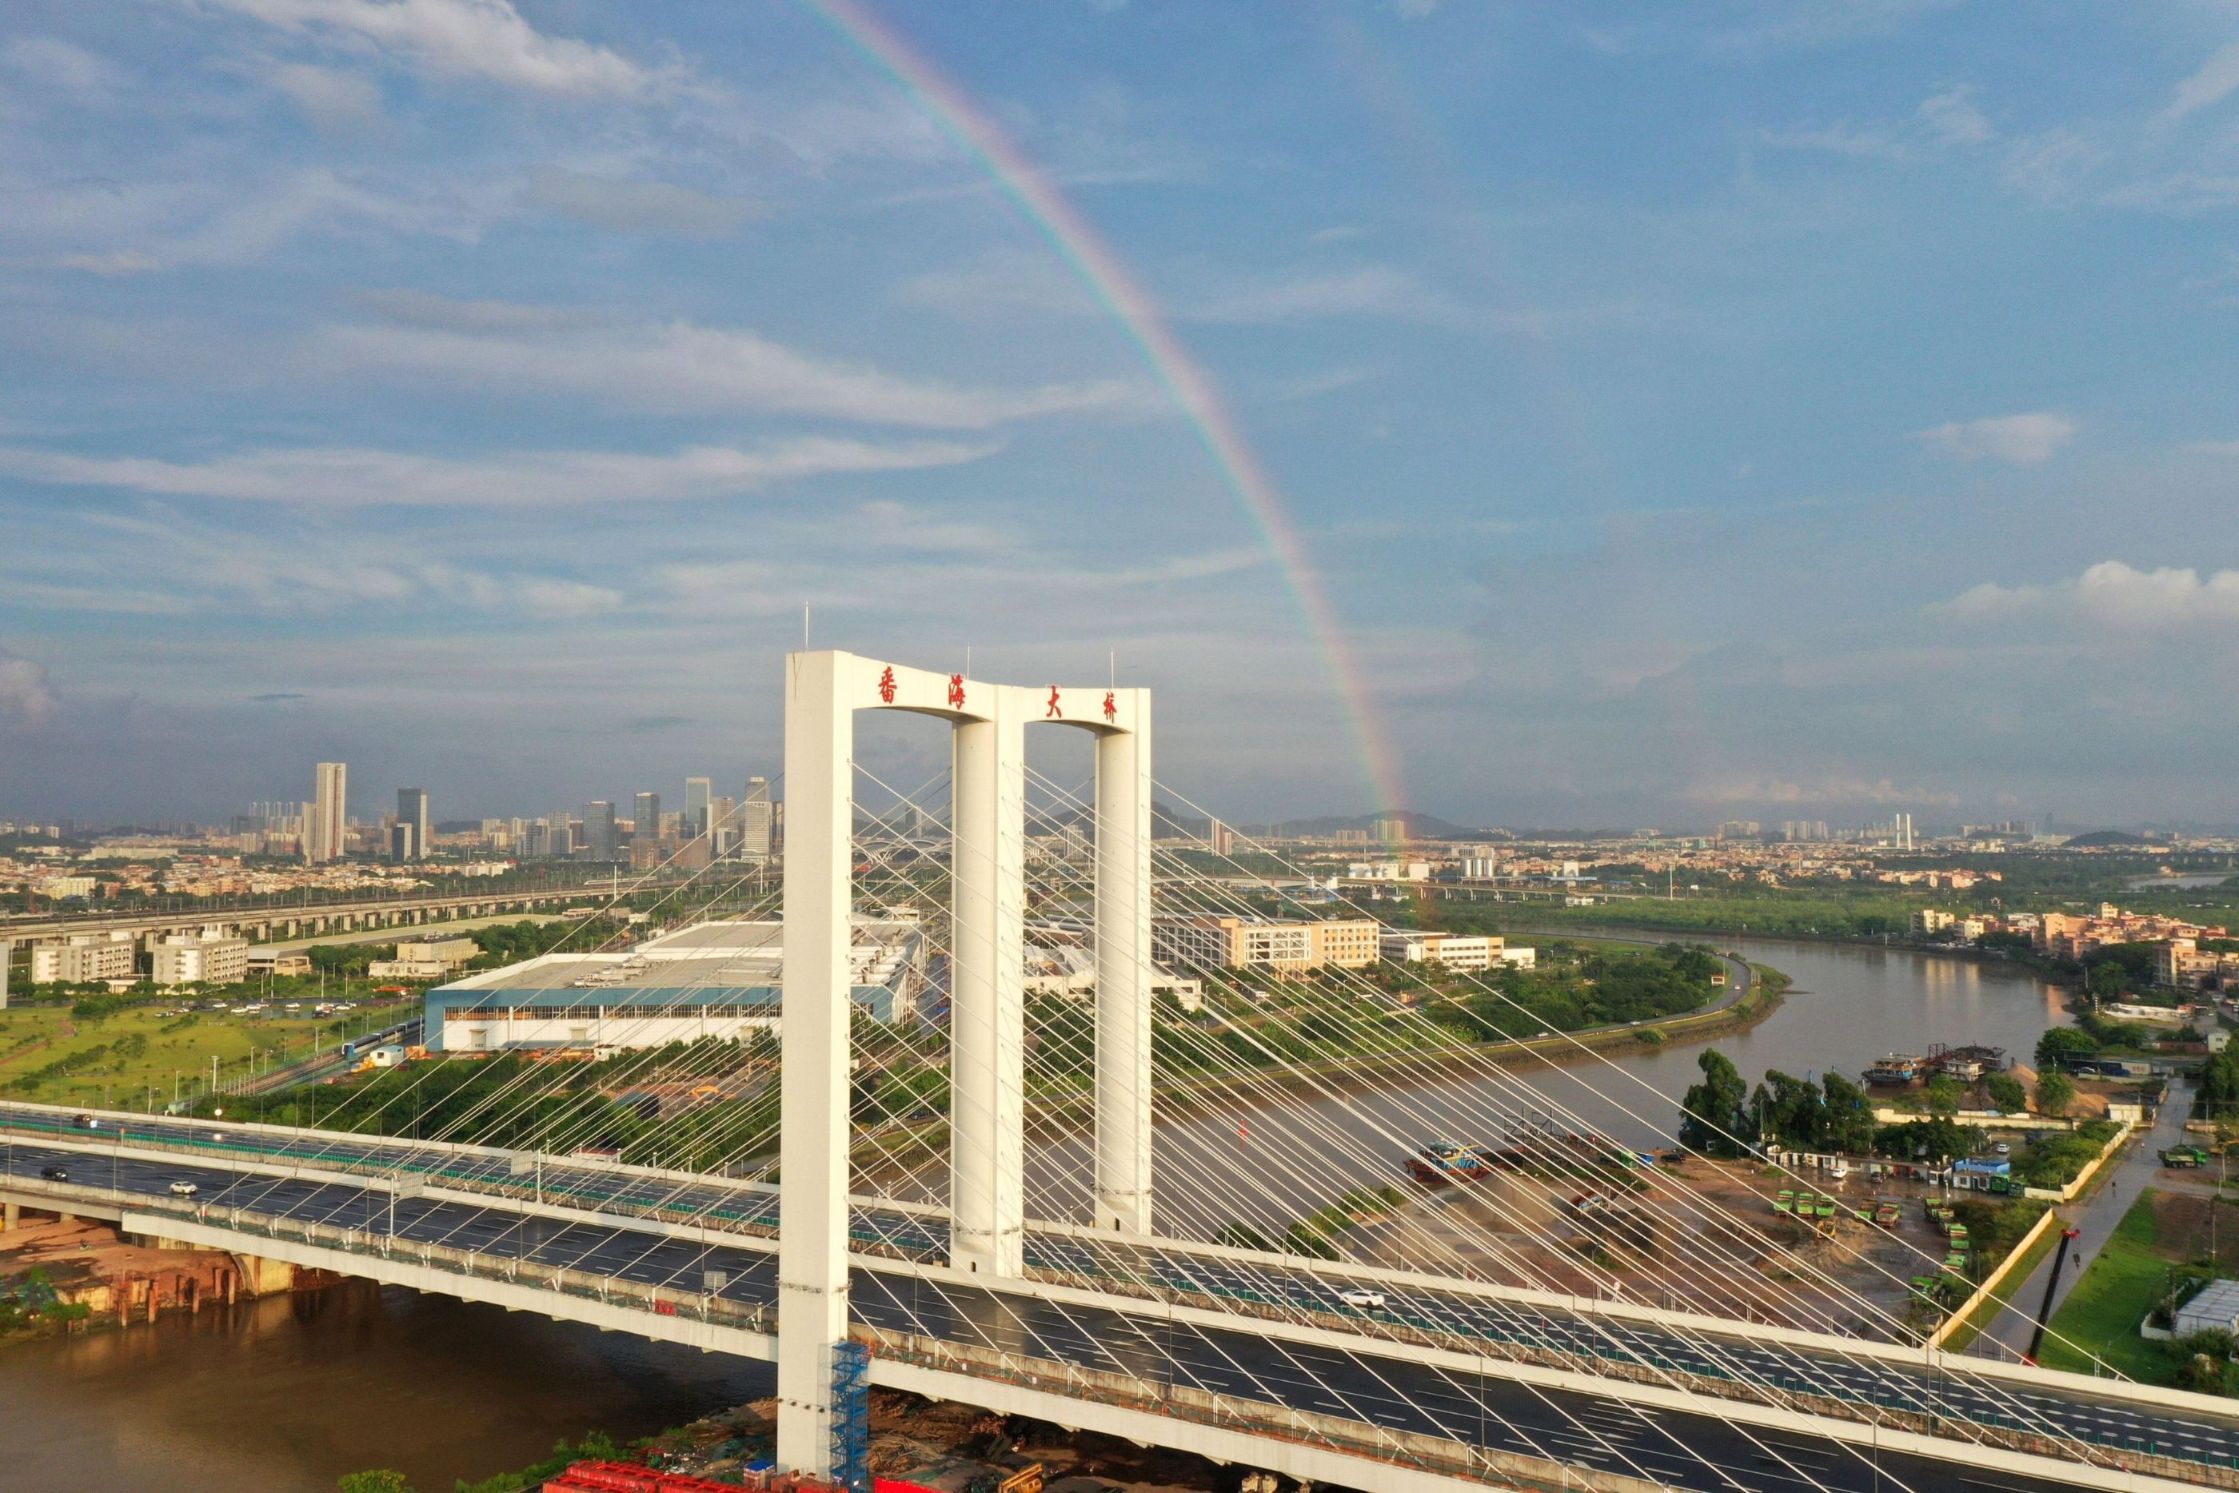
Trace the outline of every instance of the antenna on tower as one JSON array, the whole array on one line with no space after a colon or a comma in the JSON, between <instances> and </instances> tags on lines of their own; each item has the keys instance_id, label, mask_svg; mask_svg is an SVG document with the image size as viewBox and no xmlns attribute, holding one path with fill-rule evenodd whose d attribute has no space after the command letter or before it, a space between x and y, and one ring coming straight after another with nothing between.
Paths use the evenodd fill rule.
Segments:
<instances>
[{"instance_id":1,"label":"antenna on tower","mask_svg":"<svg viewBox=\"0 0 2239 1493\"><path fill-rule=\"evenodd\" d=\"M806 652L810 646L810 632L811 608L809 604L804 604L803 611L803 648Z\"/></svg>"},{"instance_id":2,"label":"antenna on tower","mask_svg":"<svg viewBox=\"0 0 2239 1493\"><path fill-rule=\"evenodd\" d=\"M1116 688L1116 650L1111 650L1108 654L1108 661L1110 673L1109 678L1110 687Z\"/></svg>"}]
</instances>

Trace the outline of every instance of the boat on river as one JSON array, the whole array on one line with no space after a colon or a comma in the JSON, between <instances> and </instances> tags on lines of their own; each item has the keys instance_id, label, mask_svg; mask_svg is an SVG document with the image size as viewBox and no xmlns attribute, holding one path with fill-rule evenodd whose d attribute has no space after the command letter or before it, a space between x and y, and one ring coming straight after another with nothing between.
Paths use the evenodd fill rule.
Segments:
<instances>
[{"instance_id":1,"label":"boat on river","mask_svg":"<svg viewBox=\"0 0 2239 1493\"><path fill-rule=\"evenodd\" d=\"M1406 1160L1408 1171L1415 1180L1429 1186L1440 1187L1458 1182L1478 1180L1493 1171L1493 1165L1480 1149L1451 1141L1442 1140L1428 1143L1409 1155Z\"/></svg>"},{"instance_id":2,"label":"boat on river","mask_svg":"<svg viewBox=\"0 0 2239 1493\"><path fill-rule=\"evenodd\" d=\"M1920 1078L1925 1061L1917 1055L1888 1054L1866 1068L1863 1075L1865 1082L1872 1086L1895 1087L1909 1085Z\"/></svg>"}]
</instances>

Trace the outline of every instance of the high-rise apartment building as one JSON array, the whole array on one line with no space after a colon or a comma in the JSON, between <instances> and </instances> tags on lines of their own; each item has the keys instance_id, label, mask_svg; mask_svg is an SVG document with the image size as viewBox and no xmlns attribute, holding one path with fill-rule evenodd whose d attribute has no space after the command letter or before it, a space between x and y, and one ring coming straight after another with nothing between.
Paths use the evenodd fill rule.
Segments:
<instances>
[{"instance_id":1,"label":"high-rise apartment building","mask_svg":"<svg viewBox=\"0 0 2239 1493\"><path fill-rule=\"evenodd\" d=\"M424 858L430 853L431 835L428 795L423 788L399 788L397 795L397 828L410 830L410 848L402 858Z\"/></svg>"},{"instance_id":2,"label":"high-rise apartment building","mask_svg":"<svg viewBox=\"0 0 2239 1493\"><path fill-rule=\"evenodd\" d=\"M633 804L634 838L638 843L650 843L658 840L662 835L660 797L657 792L640 792L635 795Z\"/></svg>"},{"instance_id":3,"label":"high-rise apartment building","mask_svg":"<svg viewBox=\"0 0 2239 1493\"><path fill-rule=\"evenodd\" d=\"M609 862L618 859L618 842L613 803L603 801L593 801L586 805L583 818L585 853L592 861Z\"/></svg>"},{"instance_id":4,"label":"high-rise apartment building","mask_svg":"<svg viewBox=\"0 0 2239 1493\"><path fill-rule=\"evenodd\" d=\"M339 762L317 763L314 800L306 808L303 842L305 858L314 863L331 861L341 856L346 848L346 764Z\"/></svg>"},{"instance_id":5,"label":"high-rise apartment building","mask_svg":"<svg viewBox=\"0 0 2239 1493\"><path fill-rule=\"evenodd\" d=\"M712 780L706 777L687 778L682 832L687 839L706 835L711 828L710 811L712 796Z\"/></svg>"},{"instance_id":6,"label":"high-rise apartment building","mask_svg":"<svg viewBox=\"0 0 2239 1493\"><path fill-rule=\"evenodd\" d=\"M774 816L768 780L760 775L747 779L746 793L740 813L740 836L739 855L755 864L767 864L771 859Z\"/></svg>"}]
</instances>

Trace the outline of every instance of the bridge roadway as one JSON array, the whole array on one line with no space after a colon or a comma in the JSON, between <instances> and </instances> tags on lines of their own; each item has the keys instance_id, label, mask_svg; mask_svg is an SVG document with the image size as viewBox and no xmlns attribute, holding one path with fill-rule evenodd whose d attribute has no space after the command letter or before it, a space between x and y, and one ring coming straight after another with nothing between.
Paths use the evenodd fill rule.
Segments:
<instances>
[{"instance_id":1,"label":"bridge roadway","mask_svg":"<svg viewBox=\"0 0 2239 1493\"><path fill-rule=\"evenodd\" d=\"M1877 1487L1873 1465L1831 1437L1743 1431L1721 1418L1515 1382L1495 1363L1459 1375L1409 1345L1449 1346L1458 1337L1492 1360L1521 1346L1636 1376L1642 1363L1707 1379L1790 1387L1999 1428L2018 1428L2014 1401L2039 1432L2197 1466L2203 1480L2232 1484L2239 1461L2239 1416L2197 1396L2120 1397L2067 1374L1988 1381L1957 1362L1905 1355L1836 1359L1826 1351L1732 1334L1712 1340L1647 1323L1486 1297L1461 1283L1400 1286L1396 1277L1175 1244L1087 1244L1072 1231L1040 1230L1028 1243L1029 1280L1013 1290L914 1274L945 1258L945 1225L935 1216L859 1207L852 1295L860 1323L1143 1377L1185 1371L1199 1388L1239 1397L1694 1487L1725 1488L1680 1443L1725 1469L1758 1467L1748 1486L1777 1490L1800 1485L1757 1441L1830 1488ZM98 1130L76 1129L66 1111L0 1104L1 1165L18 1197L35 1195L42 1168L67 1167L72 1184L105 1188L118 1200L166 1199L172 1181L195 1180L198 1205L342 1227L636 1283L697 1291L709 1270L728 1274L720 1298L756 1307L774 1303L776 1198L755 1185L555 1161L523 1174L514 1154L198 1122L104 1115ZM1882 1477L1919 1490L1983 1480L1963 1464L1881 1452ZM1206 1299L1229 1311L1283 1311L1357 1336L1337 1340L1239 1316L1170 1310ZM1384 1311L1347 1309L1337 1293L1356 1283L1385 1292ZM685 1213L717 1229L742 1231L735 1244L677 1226ZM1085 1286L1056 1302L1032 1293L1038 1280ZM407 1172L433 1194L401 1193L388 1178ZM2020 1489L2041 1484L2002 1470L1991 1485ZM513 1198L461 1196L460 1187L520 1192ZM336 1173L385 1171L360 1183Z\"/></svg>"}]
</instances>

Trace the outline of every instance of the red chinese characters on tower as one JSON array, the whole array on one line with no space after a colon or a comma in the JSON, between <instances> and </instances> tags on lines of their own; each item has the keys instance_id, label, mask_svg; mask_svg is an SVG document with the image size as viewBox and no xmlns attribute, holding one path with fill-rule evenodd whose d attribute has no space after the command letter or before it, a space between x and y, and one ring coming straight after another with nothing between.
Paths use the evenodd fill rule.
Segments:
<instances>
[{"instance_id":1,"label":"red chinese characters on tower","mask_svg":"<svg viewBox=\"0 0 2239 1493\"><path fill-rule=\"evenodd\" d=\"M1102 707L1103 713L1108 723L1116 723L1118 711L1115 691L1108 690L1104 698Z\"/></svg>"},{"instance_id":2,"label":"red chinese characters on tower","mask_svg":"<svg viewBox=\"0 0 2239 1493\"><path fill-rule=\"evenodd\" d=\"M959 673L950 675L947 696L948 705L952 708L960 709L964 706L966 697L963 676Z\"/></svg>"},{"instance_id":3,"label":"red chinese characters on tower","mask_svg":"<svg viewBox=\"0 0 2239 1493\"><path fill-rule=\"evenodd\" d=\"M878 695L883 704L891 705L895 701L897 690L897 683L892 666L887 666L880 677L877 686Z\"/></svg>"},{"instance_id":4,"label":"red chinese characters on tower","mask_svg":"<svg viewBox=\"0 0 2239 1493\"><path fill-rule=\"evenodd\" d=\"M1063 713L1060 706L1060 693L1058 687L1051 685L1049 694L1045 718L1062 718Z\"/></svg>"}]
</instances>

